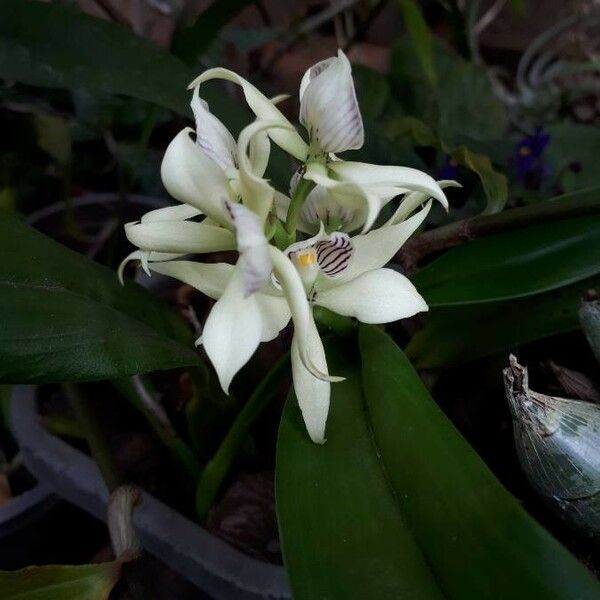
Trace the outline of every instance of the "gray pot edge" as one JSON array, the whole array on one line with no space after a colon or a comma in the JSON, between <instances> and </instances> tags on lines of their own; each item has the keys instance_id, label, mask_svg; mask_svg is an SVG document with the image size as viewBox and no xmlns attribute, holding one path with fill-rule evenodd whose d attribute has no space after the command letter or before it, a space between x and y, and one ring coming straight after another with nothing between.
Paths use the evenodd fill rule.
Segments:
<instances>
[{"instance_id":1,"label":"gray pot edge","mask_svg":"<svg viewBox=\"0 0 600 600\"><path fill-rule=\"evenodd\" d=\"M287 599L291 598L284 568L248 557L147 493L142 491L142 500L134 514L134 523L142 546L198 587L220 600L255 600L260 598ZM42 425L36 408L35 385L17 385L12 388L10 407L10 426L23 454L25 465L38 480L58 495L105 522L108 493L97 467L91 458L51 434Z\"/></svg>"}]
</instances>

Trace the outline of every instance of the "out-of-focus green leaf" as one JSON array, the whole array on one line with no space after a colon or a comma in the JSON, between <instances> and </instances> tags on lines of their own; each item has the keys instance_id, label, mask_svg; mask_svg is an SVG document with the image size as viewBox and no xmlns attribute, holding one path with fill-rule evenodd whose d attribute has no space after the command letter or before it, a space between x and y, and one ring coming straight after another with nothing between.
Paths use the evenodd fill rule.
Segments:
<instances>
[{"instance_id":1,"label":"out-of-focus green leaf","mask_svg":"<svg viewBox=\"0 0 600 600\"><path fill-rule=\"evenodd\" d=\"M0 381L20 383L31 382L41 383L114 378L161 369L166 369L196 364L198 358L192 347L191 335L183 321L142 288L128 281L123 288L119 283L116 273L68 249L21 223L15 218L0 213L0 237L2 241L2 257L0 267Z\"/></svg>"},{"instance_id":2,"label":"out-of-focus green leaf","mask_svg":"<svg viewBox=\"0 0 600 600\"><path fill-rule=\"evenodd\" d=\"M584 301L579 311L579 319L582 328L598 362L600 363L600 301L596 300L592 301Z\"/></svg>"},{"instance_id":3,"label":"out-of-focus green leaf","mask_svg":"<svg viewBox=\"0 0 600 600\"><path fill-rule=\"evenodd\" d=\"M487 74L481 66L458 59L446 67L445 73L440 72L440 84L437 98L439 106L439 120L437 126L437 134L445 145L452 147L468 143L469 139L480 140L501 138L506 132L507 122L506 110L493 91Z\"/></svg>"},{"instance_id":4,"label":"out-of-focus green leaf","mask_svg":"<svg viewBox=\"0 0 600 600\"><path fill-rule=\"evenodd\" d=\"M395 117L390 123L387 134L395 138L410 137L416 145L434 147L444 152L458 165L462 166L476 173L482 184L487 200L487 204L483 214L491 214L502 211L508 199L508 185L506 176L495 170L488 156L474 152L465 146L452 148L441 140L438 137L426 123L412 116Z\"/></svg>"},{"instance_id":5,"label":"out-of-focus green leaf","mask_svg":"<svg viewBox=\"0 0 600 600\"><path fill-rule=\"evenodd\" d=\"M449 251L414 275L412 280L431 307L487 302L521 297L547 291L585 279L600 272L600 258L591 248L600 248L600 216L591 216L545 224L470 242Z\"/></svg>"},{"instance_id":6,"label":"out-of-focus green leaf","mask_svg":"<svg viewBox=\"0 0 600 600\"><path fill-rule=\"evenodd\" d=\"M196 74L179 59L145 39L131 33L121 26L77 12L58 3L49 3L27 0L1 0L0 5L0 77L42 87L69 89L87 88L91 90L127 95L164 106L184 115L190 114L189 104L191 97L186 87ZM239 109L223 95L209 89L202 93L217 115L227 123L239 126Z\"/></svg>"},{"instance_id":7,"label":"out-of-focus green leaf","mask_svg":"<svg viewBox=\"0 0 600 600\"><path fill-rule=\"evenodd\" d=\"M34 114L34 124L37 137L38 146L54 159L61 165L65 165L69 163L71 158L72 143L70 129L69 125L65 119L52 115Z\"/></svg>"},{"instance_id":8,"label":"out-of-focus green leaf","mask_svg":"<svg viewBox=\"0 0 600 600\"><path fill-rule=\"evenodd\" d=\"M503 600L507 598L534 598L542 600L592 599L600 596L600 586L587 570L525 512L516 500L507 492L434 402L412 366L402 352L382 330L372 326L360 326L360 341L365 407L375 446L400 509L444 597L453 600ZM341 454L338 468L350 472L354 465ZM363 523L358 519L355 526L360 529Z\"/></svg>"},{"instance_id":9,"label":"out-of-focus green leaf","mask_svg":"<svg viewBox=\"0 0 600 600\"><path fill-rule=\"evenodd\" d=\"M46 566L35 566L12 572L0 572L0 597L4 600L107 600L112 589L120 577L121 565L117 562L75 566L50 565Z\"/></svg>"},{"instance_id":10,"label":"out-of-focus green leaf","mask_svg":"<svg viewBox=\"0 0 600 600\"><path fill-rule=\"evenodd\" d=\"M600 153L600 127L569 123L561 123L554 125L548 126L547 131L550 136L550 142L546 150L546 154L551 163L554 177L558 177L559 185L567 192L600 185L600 171L597 166Z\"/></svg>"},{"instance_id":11,"label":"out-of-focus green leaf","mask_svg":"<svg viewBox=\"0 0 600 600\"><path fill-rule=\"evenodd\" d=\"M469 169L477 174L482 184L487 200L487 204L482 214L493 214L501 211L505 206L508 199L508 183L505 175L495 170L487 156L473 152L463 145L448 151L449 155L456 163Z\"/></svg>"},{"instance_id":12,"label":"out-of-focus green leaf","mask_svg":"<svg viewBox=\"0 0 600 600\"><path fill-rule=\"evenodd\" d=\"M412 43L420 65L430 84L435 87L437 81L437 77L433 45L432 35L418 5L412 0L399 0L405 26Z\"/></svg>"},{"instance_id":13,"label":"out-of-focus green leaf","mask_svg":"<svg viewBox=\"0 0 600 600\"><path fill-rule=\"evenodd\" d=\"M214 41L223 27L242 10L254 2L254 0L220 0L215 1L195 19L192 25L180 31L173 42L173 52L187 63L193 64Z\"/></svg>"},{"instance_id":14,"label":"out-of-focus green leaf","mask_svg":"<svg viewBox=\"0 0 600 600\"><path fill-rule=\"evenodd\" d=\"M362 116L371 119L375 119L381 115L389 99L389 88L386 77L378 72L362 65L353 65L352 72Z\"/></svg>"},{"instance_id":15,"label":"out-of-focus green leaf","mask_svg":"<svg viewBox=\"0 0 600 600\"><path fill-rule=\"evenodd\" d=\"M512 348L518 345L557 334L577 330L579 326L577 312L581 298L588 289L600 285L600 278L594 277L549 292L512 300L482 304L434 309L425 316L425 327L414 336L406 349L407 356L417 368L443 368L468 362L475 359Z\"/></svg>"},{"instance_id":16,"label":"out-of-focus green leaf","mask_svg":"<svg viewBox=\"0 0 600 600\"><path fill-rule=\"evenodd\" d=\"M373 443L369 424L366 419L361 389L360 364L346 344L339 342L326 346L331 372L346 376L346 381L332 385L332 397L327 429L327 442L322 446L314 444L309 438L293 393L287 401L280 427L277 448L276 489L278 518L285 564L295 600L363 600L367 598L382 600L405 598L424 600L443 599L399 510L397 498L390 487Z\"/></svg>"}]
</instances>

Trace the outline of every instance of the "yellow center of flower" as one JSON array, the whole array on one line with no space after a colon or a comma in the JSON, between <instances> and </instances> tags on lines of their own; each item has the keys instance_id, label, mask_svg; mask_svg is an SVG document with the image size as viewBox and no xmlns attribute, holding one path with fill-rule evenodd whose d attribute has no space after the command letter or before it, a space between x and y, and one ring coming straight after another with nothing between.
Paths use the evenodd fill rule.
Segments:
<instances>
[{"instance_id":1,"label":"yellow center of flower","mask_svg":"<svg viewBox=\"0 0 600 600\"><path fill-rule=\"evenodd\" d=\"M297 254L297 258L298 264L303 267L308 267L317 264L317 256L315 251L311 249Z\"/></svg>"},{"instance_id":2,"label":"yellow center of flower","mask_svg":"<svg viewBox=\"0 0 600 600\"><path fill-rule=\"evenodd\" d=\"M521 156L527 156L531 154L532 154L532 150L528 147L521 147L519 150L520 157Z\"/></svg>"}]
</instances>

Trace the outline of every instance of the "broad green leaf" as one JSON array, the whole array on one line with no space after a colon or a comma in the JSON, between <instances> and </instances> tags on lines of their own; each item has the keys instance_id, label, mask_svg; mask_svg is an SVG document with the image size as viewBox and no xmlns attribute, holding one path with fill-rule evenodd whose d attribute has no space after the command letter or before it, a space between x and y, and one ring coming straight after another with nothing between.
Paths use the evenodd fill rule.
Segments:
<instances>
[{"instance_id":1,"label":"broad green leaf","mask_svg":"<svg viewBox=\"0 0 600 600\"><path fill-rule=\"evenodd\" d=\"M181 30L173 42L173 52L187 63L193 64L211 44L217 37L224 26L242 10L254 2L254 0L221 0L213 3L200 14L190 26Z\"/></svg>"},{"instance_id":2,"label":"broad green leaf","mask_svg":"<svg viewBox=\"0 0 600 600\"><path fill-rule=\"evenodd\" d=\"M593 301L584 301L578 313L581 326L585 334L591 348L598 362L600 363L600 301L595 300Z\"/></svg>"},{"instance_id":3,"label":"broad green leaf","mask_svg":"<svg viewBox=\"0 0 600 600\"><path fill-rule=\"evenodd\" d=\"M121 563L114 562L77 566L63 566L59 565L35 566L12 572L0 572L0 597L4 600L107 600L112 589L120 577Z\"/></svg>"},{"instance_id":4,"label":"broad green leaf","mask_svg":"<svg viewBox=\"0 0 600 600\"><path fill-rule=\"evenodd\" d=\"M386 77L373 69L358 64L352 65L352 72L362 116L370 120L378 118L384 110L389 98L389 88Z\"/></svg>"},{"instance_id":5,"label":"broad green leaf","mask_svg":"<svg viewBox=\"0 0 600 600\"><path fill-rule=\"evenodd\" d=\"M407 356L417 368L442 368L464 363L485 356L512 348L520 344L579 329L577 313L582 295L589 289L600 285L600 278L596 276L552 291L518 299L483 304L441 308L434 309L425 316L425 327L414 336L406 349Z\"/></svg>"},{"instance_id":6,"label":"broad green leaf","mask_svg":"<svg viewBox=\"0 0 600 600\"><path fill-rule=\"evenodd\" d=\"M583 566L526 513L520 505L505 489L437 406L405 355L383 331L372 326L360 326L360 341L366 418L369 422L375 446L398 504L444 597L453 600L504 600L508 598L535 598L539 600L591 599L600 597L600 585ZM336 467L338 471L351 472L355 465L340 453ZM362 528L362 522L357 519L356 528Z\"/></svg>"},{"instance_id":7,"label":"broad green leaf","mask_svg":"<svg viewBox=\"0 0 600 600\"><path fill-rule=\"evenodd\" d=\"M164 106L184 115L190 115L189 103L191 98L187 86L196 73L177 58L149 41L131 33L121 26L77 12L58 3L49 3L27 0L1 0L0 5L0 77L42 87L69 89L87 88L94 91L122 94ZM203 95L217 114L229 124L233 121L239 126L238 110L223 94L207 88Z\"/></svg>"},{"instance_id":8,"label":"broad green leaf","mask_svg":"<svg viewBox=\"0 0 600 600\"><path fill-rule=\"evenodd\" d=\"M193 365L198 359L192 348L191 337L184 322L141 287L129 282L123 287L119 283L116 273L68 249L21 223L16 218L0 213L0 238L2 242L2 258L0 268L0 382L33 383L113 378L161 369Z\"/></svg>"},{"instance_id":9,"label":"broad green leaf","mask_svg":"<svg viewBox=\"0 0 600 600\"><path fill-rule=\"evenodd\" d=\"M600 260L598 254L590 250L600 247L600 215L549 223L469 242L449 251L414 275L412 280L431 307L487 302L521 297L551 290L588 278L600 272Z\"/></svg>"},{"instance_id":10,"label":"broad green leaf","mask_svg":"<svg viewBox=\"0 0 600 600\"><path fill-rule=\"evenodd\" d=\"M435 86L437 83L437 77L434 51L432 35L419 7L413 0L399 0L405 26L412 43L420 65L430 85Z\"/></svg>"},{"instance_id":11,"label":"broad green leaf","mask_svg":"<svg viewBox=\"0 0 600 600\"><path fill-rule=\"evenodd\" d=\"M34 114L33 117L38 146L61 165L65 165L69 163L71 159L72 145L70 127L66 119L52 115Z\"/></svg>"},{"instance_id":12,"label":"broad green leaf","mask_svg":"<svg viewBox=\"0 0 600 600\"><path fill-rule=\"evenodd\" d=\"M314 444L308 437L295 397L291 394L284 410L277 444L276 489L277 509L283 554L294 600L364 600L368 598L384 600L412 599L416 600L443 599L399 510L397 498L391 489L372 440L361 391L360 363L342 342L326 345L331 372L346 376L346 381L332 385L331 406L327 429L327 442L322 446Z\"/></svg>"}]
</instances>

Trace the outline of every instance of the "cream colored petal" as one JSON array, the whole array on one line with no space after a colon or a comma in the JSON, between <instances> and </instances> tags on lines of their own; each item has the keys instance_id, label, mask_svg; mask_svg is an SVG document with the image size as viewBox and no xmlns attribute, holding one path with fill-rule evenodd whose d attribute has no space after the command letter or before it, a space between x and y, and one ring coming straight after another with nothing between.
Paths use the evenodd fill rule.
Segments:
<instances>
[{"instance_id":1,"label":"cream colored petal","mask_svg":"<svg viewBox=\"0 0 600 600\"><path fill-rule=\"evenodd\" d=\"M361 322L374 324L390 322L409 317L421 312L428 310L428 306L409 280L399 273L391 269L384 268L366 272L354 279L337 287L318 293L314 299L315 303L341 315L357 318Z\"/></svg>"},{"instance_id":2,"label":"cream colored petal","mask_svg":"<svg viewBox=\"0 0 600 600\"><path fill-rule=\"evenodd\" d=\"M235 266L224 263L202 263L194 261L180 260L169 261L171 262L159 263L149 263L150 270L176 279L195 288L211 298L215 299L219 299L222 295L233 274Z\"/></svg>"},{"instance_id":3,"label":"cream colored petal","mask_svg":"<svg viewBox=\"0 0 600 600\"><path fill-rule=\"evenodd\" d=\"M339 152L362 147L364 140L364 129L352 78L350 62L342 51L338 49L338 56L322 61L310 69L303 78L300 89L301 104L300 109L300 121L307 129L312 142L316 142L324 152Z\"/></svg>"},{"instance_id":4,"label":"cream colored petal","mask_svg":"<svg viewBox=\"0 0 600 600\"><path fill-rule=\"evenodd\" d=\"M366 234L353 236L351 240L354 250L352 259L347 269L336 279L319 278L318 285L319 290L329 289L350 281L368 271L379 269L388 263L406 241L418 228L426 218L431 208L432 203L430 200L427 205L412 217L402 222L392 226L378 228Z\"/></svg>"},{"instance_id":5,"label":"cream colored petal","mask_svg":"<svg viewBox=\"0 0 600 600\"><path fill-rule=\"evenodd\" d=\"M236 267L221 297L214 306L207 319L202 333L201 342L211 362L215 368L221 385L225 393L229 393L229 387L233 378L237 373L248 361L254 353L260 342L263 330L262 319L262 314L254 294L245 298L243 281L241 271Z\"/></svg>"},{"instance_id":6,"label":"cream colored petal","mask_svg":"<svg viewBox=\"0 0 600 600\"><path fill-rule=\"evenodd\" d=\"M267 342L273 340L279 335L279 332L287 326L291 317L291 313L286 299L282 296L278 297L270 294L266 294L259 292L255 294L256 301L261 311L262 317L262 327L261 342Z\"/></svg>"},{"instance_id":7,"label":"cream colored petal","mask_svg":"<svg viewBox=\"0 0 600 600\"><path fill-rule=\"evenodd\" d=\"M268 131L269 137L278 145L300 161L304 161L307 155L308 148L305 142L277 107L252 84L234 72L223 68L213 68L204 72L191 83L189 87L192 88L212 79L220 79L232 82L241 87L248 105L258 118L262 120L276 121L282 124L283 129L272 129Z\"/></svg>"},{"instance_id":8,"label":"cream colored petal","mask_svg":"<svg viewBox=\"0 0 600 600\"><path fill-rule=\"evenodd\" d=\"M203 151L206 155L214 161L225 171L236 168L235 158L236 154L236 143L232 135L221 121L215 116L210 111L207 103L199 97L199 87L194 87L193 96L191 103L191 107L194 115L196 126L196 143Z\"/></svg>"},{"instance_id":9,"label":"cream colored petal","mask_svg":"<svg viewBox=\"0 0 600 600\"><path fill-rule=\"evenodd\" d=\"M143 223L163 221L168 221L185 220L202 214L202 212L196 207L185 204L179 204L174 206L170 206L150 211L142 216L141 221Z\"/></svg>"},{"instance_id":10,"label":"cream colored petal","mask_svg":"<svg viewBox=\"0 0 600 600\"><path fill-rule=\"evenodd\" d=\"M195 207L205 214L215 222L224 225L229 224L223 205L223 198L231 199L231 192L228 180L223 170L190 139L191 128L185 128L172 141L166 151L161 166L161 175L163 183L169 194L182 203Z\"/></svg>"},{"instance_id":11,"label":"cream colored petal","mask_svg":"<svg viewBox=\"0 0 600 600\"><path fill-rule=\"evenodd\" d=\"M186 221L163 221L165 222L131 223L125 225L125 233L129 241L140 249L164 253L204 253L229 250L234 250L237 246L235 237L231 231L218 226Z\"/></svg>"},{"instance_id":12,"label":"cream colored petal","mask_svg":"<svg viewBox=\"0 0 600 600\"><path fill-rule=\"evenodd\" d=\"M420 191L437 200L447 209L448 201L442 189L434 179L425 173L417 169L407 167L376 165L352 161L334 161L327 165L336 178L343 181L351 181L361 186L369 188L401 188L413 191Z\"/></svg>"},{"instance_id":13,"label":"cream colored petal","mask_svg":"<svg viewBox=\"0 0 600 600\"><path fill-rule=\"evenodd\" d=\"M330 382L317 378L306 369L301 357L301 347L298 337L294 334L291 351L292 374L295 394L309 435L312 441L322 445L325 441L325 431L330 401ZM324 349L313 319L311 317L307 341L309 353L317 368L324 373L328 372L327 364Z\"/></svg>"}]
</instances>

